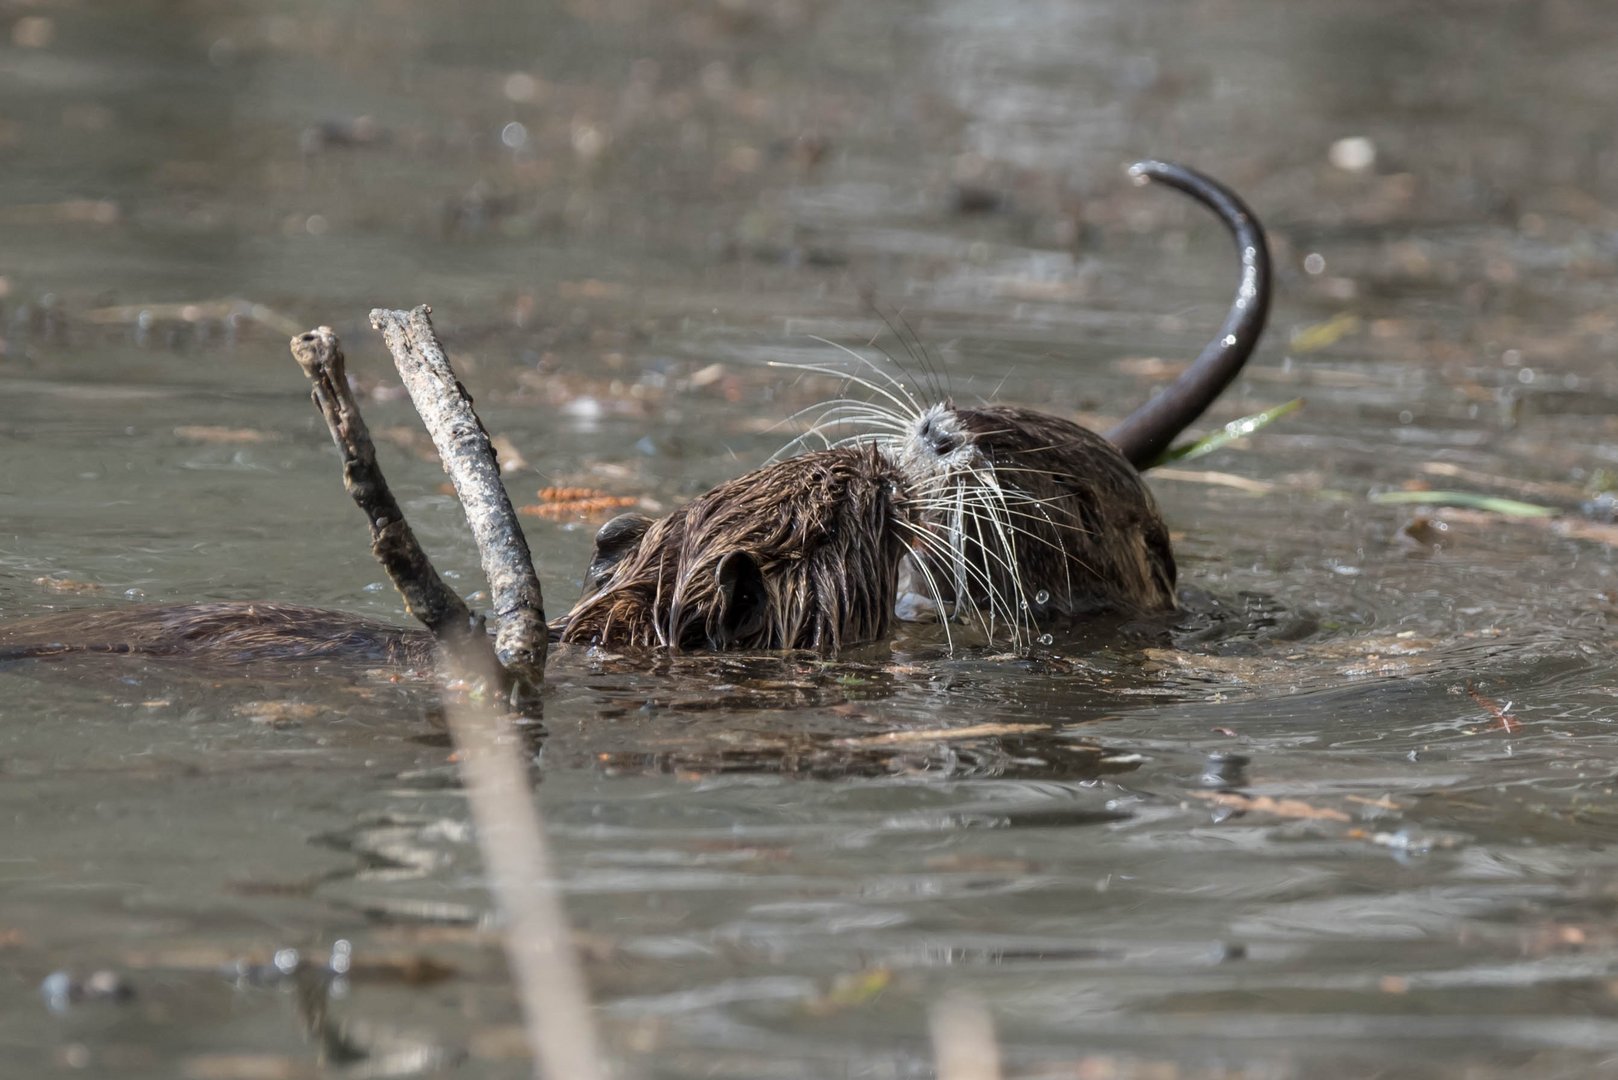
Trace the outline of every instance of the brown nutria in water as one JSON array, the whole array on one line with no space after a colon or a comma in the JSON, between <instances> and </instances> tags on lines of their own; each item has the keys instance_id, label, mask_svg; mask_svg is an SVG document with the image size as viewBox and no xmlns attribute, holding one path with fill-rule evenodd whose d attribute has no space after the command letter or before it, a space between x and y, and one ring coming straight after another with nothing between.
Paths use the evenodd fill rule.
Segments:
<instances>
[{"instance_id":1,"label":"brown nutria in water","mask_svg":"<svg viewBox=\"0 0 1618 1080\"><path fill-rule=\"evenodd\" d=\"M1222 332L1172 385L1103 437L1060 417L1005 405L966 410L943 402L902 421L902 434L790 457L726 482L660 521L628 514L602 527L581 601L551 628L563 641L694 649L810 648L825 653L885 635L893 609L976 607L991 633L1003 626L1016 640L1043 620L1103 610L1143 613L1174 609L1176 569L1167 530L1139 473L1230 383L1249 355L1266 322L1270 276L1266 245L1256 219L1238 197L1206 176L1180 166L1148 161L1132 168L1135 177L1168 183L1215 210L1237 239L1244 276Z\"/></svg>"},{"instance_id":2,"label":"brown nutria in water","mask_svg":"<svg viewBox=\"0 0 1618 1080\"><path fill-rule=\"evenodd\" d=\"M905 616L966 607L1007 625L1014 639L1046 621L1110 608L1132 614L1174 609L1176 570L1167 530L1139 473L1156 462L1177 434L1205 410L1241 369L1264 328L1269 304L1270 270L1266 242L1256 217L1237 196L1214 180L1183 166L1143 161L1130 169L1136 179L1159 181L1189 194L1216 213L1237 241L1242 273L1238 292L1220 332L1177 380L1102 437L1068 420L1034 410L1007 406L961 408L947 401L887 420L892 433L870 438L899 469L930 530L905 569Z\"/></svg>"},{"instance_id":3,"label":"brown nutria in water","mask_svg":"<svg viewBox=\"0 0 1618 1080\"><path fill-rule=\"evenodd\" d=\"M314 664L328 662L395 667L428 667L432 662L435 641L426 630L400 628L345 613L297 605L268 602L209 602L172 605L144 604L93 610L76 609L17 619L0 626L0 661L88 654L124 655L157 658L180 658L203 664L260 664L273 661Z\"/></svg>"},{"instance_id":4,"label":"brown nutria in water","mask_svg":"<svg viewBox=\"0 0 1618 1080\"><path fill-rule=\"evenodd\" d=\"M1262 329L1268 304L1269 268L1262 234L1250 211L1218 183L1180 166L1143 162L1134 173L1183 189L1219 213L1242 247L1243 287L1220 335L1175 383L1103 437L1058 417L1003 405L963 410L946 401L901 418L902 433L780 460L724 483L659 521L626 514L599 531L582 598L549 628L553 640L609 647L659 646L675 649L810 649L827 654L886 635L903 589L938 611L975 608L1019 636L1045 618L1109 609L1146 613L1174 608L1175 567L1166 530L1139 473L1236 375ZM430 635L337 613L289 605L221 603L63 613L18 621L0 629L0 660L91 652L186 657L224 662L343 659L425 667L434 651Z\"/></svg>"},{"instance_id":5,"label":"brown nutria in water","mask_svg":"<svg viewBox=\"0 0 1618 1080\"><path fill-rule=\"evenodd\" d=\"M606 524L598 535L583 597L552 628L562 641L615 646L662 646L674 649L811 649L824 654L886 635L896 605L898 569L913 536L920 535L897 467L869 446L816 451L770 464L721 484L656 522L629 514Z\"/></svg>"}]
</instances>

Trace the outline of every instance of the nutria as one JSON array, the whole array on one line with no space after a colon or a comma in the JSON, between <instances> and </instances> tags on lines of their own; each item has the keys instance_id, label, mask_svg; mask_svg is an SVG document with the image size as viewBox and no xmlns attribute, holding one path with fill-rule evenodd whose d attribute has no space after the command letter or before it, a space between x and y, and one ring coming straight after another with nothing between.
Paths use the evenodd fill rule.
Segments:
<instances>
[{"instance_id":1,"label":"nutria","mask_svg":"<svg viewBox=\"0 0 1618 1080\"><path fill-rule=\"evenodd\" d=\"M1156 462L1177 434L1205 410L1241 369L1264 328L1269 304L1270 272L1266 241L1257 219L1240 198L1217 182L1188 168L1160 162L1141 162L1130 169L1137 181L1156 180L1189 194L1216 213L1236 240L1241 266L1241 284L1220 332L1177 380L1102 437L1064 418L1012 406L958 407L948 400L886 419L887 432L867 437L900 469L930 531L909 560L902 590L909 614L965 606L1007 624L1014 638L1041 622L1107 609L1139 614L1174 609L1176 569L1166 527L1139 473ZM913 397L887 394L896 405Z\"/></svg>"},{"instance_id":2,"label":"nutria","mask_svg":"<svg viewBox=\"0 0 1618 1080\"><path fill-rule=\"evenodd\" d=\"M822 450L772 463L724 483L656 522L630 514L613 520L599 531L583 597L551 628L561 641L610 646L662 646L674 649L809 649L825 654L886 635L896 603L898 568L911 540L922 535L896 467L871 446Z\"/></svg>"}]
</instances>

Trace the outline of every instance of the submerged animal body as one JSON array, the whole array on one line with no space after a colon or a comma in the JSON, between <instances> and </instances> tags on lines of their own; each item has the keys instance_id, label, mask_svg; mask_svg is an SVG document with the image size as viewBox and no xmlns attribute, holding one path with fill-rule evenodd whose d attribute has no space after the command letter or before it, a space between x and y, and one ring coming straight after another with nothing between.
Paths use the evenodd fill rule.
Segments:
<instances>
[{"instance_id":1,"label":"submerged animal body","mask_svg":"<svg viewBox=\"0 0 1618 1080\"><path fill-rule=\"evenodd\" d=\"M276 662L316 665L333 662L389 667L428 667L433 662L434 640L426 630L401 628L346 613L298 605L269 602L212 602L168 605L141 604L90 610L76 609L16 619L0 626L0 661L99 654L186 660L207 665L259 665Z\"/></svg>"},{"instance_id":2,"label":"submerged animal body","mask_svg":"<svg viewBox=\"0 0 1618 1080\"><path fill-rule=\"evenodd\" d=\"M875 640L887 634L896 602L898 570L912 536L920 534L898 469L871 446L817 451L773 463L725 482L660 520L624 516L600 531L583 598L553 626L563 642L624 646L662 646L675 649L807 649L830 655L845 646Z\"/></svg>"}]
</instances>

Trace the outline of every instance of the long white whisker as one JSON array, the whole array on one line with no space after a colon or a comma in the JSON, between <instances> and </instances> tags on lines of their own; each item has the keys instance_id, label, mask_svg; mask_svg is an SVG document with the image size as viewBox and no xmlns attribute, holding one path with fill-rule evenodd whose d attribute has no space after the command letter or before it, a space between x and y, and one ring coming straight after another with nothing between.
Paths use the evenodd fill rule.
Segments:
<instances>
[{"instance_id":1,"label":"long white whisker","mask_svg":"<svg viewBox=\"0 0 1618 1080\"><path fill-rule=\"evenodd\" d=\"M887 413L876 411L855 410L844 405L834 409L828 410L815 418L814 422L793 441L821 435L824 431L842 428L863 428L869 436L884 432L888 438L899 437L909 430L909 424L892 420Z\"/></svg>"},{"instance_id":2,"label":"long white whisker","mask_svg":"<svg viewBox=\"0 0 1618 1080\"><path fill-rule=\"evenodd\" d=\"M834 445L824 432L840 427L865 428L874 434L882 431L884 438L895 438L907 432L911 426L910 422L898 416L890 409L879 404L856 399L836 399L799 410L772 428L790 423L821 409L811 425L777 450L768 459L769 464L792 455L795 449L807 446L812 439L818 439L827 449Z\"/></svg>"},{"instance_id":3,"label":"long white whisker","mask_svg":"<svg viewBox=\"0 0 1618 1080\"><path fill-rule=\"evenodd\" d=\"M909 415L907 409L915 409L918 416L921 408L913 401L908 400L909 395L902 385L898 388L906 396L901 398L880 385L847 371L816 365L779 361L770 361L768 366L821 374L860 386L889 401L898 412ZM859 355L846 349L853 355Z\"/></svg>"},{"instance_id":4,"label":"long white whisker","mask_svg":"<svg viewBox=\"0 0 1618 1080\"><path fill-rule=\"evenodd\" d=\"M816 335L808 335L812 339L843 352L866 366L886 380L890 385L901 393L918 415L922 411L922 407L903 381L869 358L844 345ZM891 363L896 363L891 357L887 357Z\"/></svg>"},{"instance_id":5,"label":"long white whisker","mask_svg":"<svg viewBox=\"0 0 1618 1080\"><path fill-rule=\"evenodd\" d=\"M953 512L958 504L986 508L998 515L1042 523L1060 529L1044 510L1044 502L1037 500L1019 500L1014 502L997 497L998 492L950 498L917 499L915 504L924 511L931 509ZM1051 543L1025 527L1007 521L1006 526L1018 534L1046 543ZM1024 505L1030 505L1036 508L1037 514L1018 508ZM1083 533L1087 531L1075 528L1071 531Z\"/></svg>"},{"instance_id":6,"label":"long white whisker","mask_svg":"<svg viewBox=\"0 0 1618 1080\"><path fill-rule=\"evenodd\" d=\"M866 399L854 398L837 398L823 401L805 407L794 412L772 427L777 427L792 423L809 414L820 410L822 415L831 415L843 410L859 414L868 414L876 418L884 419L896 427L907 426L908 418L883 405Z\"/></svg>"},{"instance_id":7,"label":"long white whisker","mask_svg":"<svg viewBox=\"0 0 1618 1080\"><path fill-rule=\"evenodd\" d=\"M950 624L953 614L953 604L950 612L946 613L942 594L925 558L912 553L907 556L923 577L930 592L933 604L939 616L939 623L945 633L948 650L953 654L955 646ZM909 522L905 521L900 524L913 531L924 531Z\"/></svg>"},{"instance_id":8,"label":"long white whisker","mask_svg":"<svg viewBox=\"0 0 1618 1080\"><path fill-rule=\"evenodd\" d=\"M978 511L967 516L964 503L958 504L957 526L964 536L966 520L972 520L978 545L984 556L999 564L1011 586L1013 595L1006 599L1016 601L1000 605L1006 613L1008 624L1015 626L1029 618L1029 608L1018 562L1015 542L1005 524L997 513L997 508L991 501L979 505ZM984 533L985 523L992 528L996 543L988 543Z\"/></svg>"},{"instance_id":9,"label":"long white whisker","mask_svg":"<svg viewBox=\"0 0 1618 1080\"><path fill-rule=\"evenodd\" d=\"M919 541L938 555L947 559L953 554L953 549L945 540L924 527L909 526ZM996 591L993 580L986 571L968 562L963 564L961 568L966 578L978 585L988 594ZM976 603L970 599L970 590L961 590L957 581L957 603Z\"/></svg>"},{"instance_id":10,"label":"long white whisker","mask_svg":"<svg viewBox=\"0 0 1618 1080\"><path fill-rule=\"evenodd\" d=\"M951 613L946 616L939 586L925 555L921 554L915 563L926 577L942 618L961 618L965 610L970 610L992 641L994 636L992 619L987 618L969 589L961 589L958 581ZM905 523L920 543L947 559L951 552L945 541L927 529ZM963 568L969 578L974 578L987 594L996 599L991 604L991 612L1000 610L1003 605L999 601L992 579L977 567L965 563Z\"/></svg>"}]
</instances>

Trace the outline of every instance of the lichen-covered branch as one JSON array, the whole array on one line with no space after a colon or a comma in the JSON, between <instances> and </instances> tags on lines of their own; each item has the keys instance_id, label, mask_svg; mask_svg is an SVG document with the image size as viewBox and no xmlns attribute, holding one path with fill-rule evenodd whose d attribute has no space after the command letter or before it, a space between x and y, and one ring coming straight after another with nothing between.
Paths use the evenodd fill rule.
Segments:
<instances>
[{"instance_id":1,"label":"lichen-covered branch","mask_svg":"<svg viewBox=\"0 0 1618 1080\"><path fill-rule=\"evenodd\" d=\"M291 352L312 384L312 399L321 412L343 459L344 487L367 517L373 553L403 598L408 611L431 631L436 640L459 648L485 638L462 599L443 582L411 530L378 465L373 442L347 382L344 357L337 335L327 326L302 333L291 340Z\"/></svg>"},{"instance_id":2,"label":"lichen-covered branch","mask_svg":"<svg viewBox=\"0 0 1618 1080\"><path fill-rule=\"evenodd\" d=\"M491 590L492 609L496 622L495 648L504 670L535 689L542 684L548 638L541 589L528 547L501 479L496 454L467 392L454 373L431 324L429 307L421 306L410 311L375 309L370 316L372 326L381 332L415 406L431 436L467 516Z\"/></svg>"}]
</instances>

